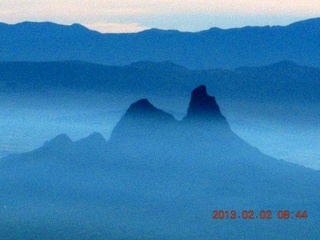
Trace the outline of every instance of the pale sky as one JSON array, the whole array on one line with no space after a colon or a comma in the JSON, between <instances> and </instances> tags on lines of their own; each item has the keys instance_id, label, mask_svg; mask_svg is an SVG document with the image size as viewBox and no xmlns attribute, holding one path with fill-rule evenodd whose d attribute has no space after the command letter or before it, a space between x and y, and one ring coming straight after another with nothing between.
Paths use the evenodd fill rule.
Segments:
<instances>
[{"instance_id":1,"label":"pale sky","mask_svg":"<svg viewBox=\"0 0 320 240\"><path fill-rule=\"evenodd\" d=\"M168 29L176 29L182 31L199 31L208 29L212 27L228 28L248 26L275 25L286 25L296 21L317 17L320 17L320 0L210 0L141 0L137 1L127 0L29 0L0 0L0 22L9 23L11 24L26 21L35 21L37 22L48 21L69 25L75 23L79 23L89 28L103 32L136 32L151 28Z\"/></svg>"}]
</instances>

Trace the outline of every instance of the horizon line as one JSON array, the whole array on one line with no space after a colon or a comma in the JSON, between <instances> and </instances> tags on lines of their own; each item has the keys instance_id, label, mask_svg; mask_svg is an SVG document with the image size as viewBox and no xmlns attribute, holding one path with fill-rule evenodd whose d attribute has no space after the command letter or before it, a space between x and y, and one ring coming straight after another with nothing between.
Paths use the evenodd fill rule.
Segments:
<instances>
[{"instance_id":1,"label":"horizon line","mask_svg":"<svg viewBox=\"0 0 320 240\"><path fill-rule=\"evenodd\" d=\"M289 24L269 25L246 25L238 27L234 27L226 28L221 27L213 26L209 28L197 31L185 31L177 29L169 29L153 27L144 29L142 30L131 32L103 32L90 27L86 24L75 22L70 24L66 23L60 23L53 21L32 21L28 20L12 23L0 22L1 25L15 26L25 24L51 24L66 27L80 26L90 31L96 32L100 34L130 34L141 33L151 31L160 31L169 32L171 31L183 33L199 33L209 31L215 29L224 31L236 29L253 28L275 27L286 27L299 23L317 20L320 22L320 15L319 17L309 18L302 20L290 22Z\"/></svg>"}]
</instances>

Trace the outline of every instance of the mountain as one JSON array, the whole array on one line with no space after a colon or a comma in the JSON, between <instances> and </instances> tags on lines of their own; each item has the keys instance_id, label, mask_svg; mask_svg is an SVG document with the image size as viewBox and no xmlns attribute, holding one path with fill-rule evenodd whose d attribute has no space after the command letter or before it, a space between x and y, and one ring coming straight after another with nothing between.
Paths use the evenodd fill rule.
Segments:
<instances>
[{"instance_id":1,"label":"mountain","mask_svg":"<svg viewBox=\"0 0 320 240\"><path fill-rule=\"evenodd\" d=\"M219 125L224 125L228 128L230 127L229 126L224 117L221 113L219 107L216 102L215 98L208 95L207 93L206 86L202 85L193 90L192 95L187 114L185 118L185 120L190 122L207 120L208 121L215 121L217 125L219 122Z\"/></svg>"},{"instance_id":2,"label":"mountain","mask_svg":"<svg viewBox=\"0 0 320 240\"><path fill-rule=\"evenodd\" d=\"M115 127L111 135L110 140L113 147L111 148L124 148L133 150L130 153L138 151L138 145L145 147L140 149L144 152L152 152L166 148L162 144L161 139L170 134L176 124L173 116L160 110L156 108L146 99L142 99L131 105L125 114L120 120L118 124ZM146 141L149 144L145 144Z\"/></svg>"},{"instance_id":3,"label":"mountain","mask_svg":"<svg viewBox=\"0 0 320 240\"><path fill-rule=\"evenodd\" d=\"M317 190L320 186L320 172L269 157L239 138L229 127L227 120L222 114L214 97L208 95L206 87L202 85L193 90L186 117L179 121L163 111L156 108L146 99L142 99L132 104L117 124L108 142L99 134L95 133L82 140L75 142L63 134L48 142L42 147L31 152L6 158L0 162L0 181L6 183L0 186L1 193L0 200L4 207L0 208L1 238L8 239L42 238L49 239L119 239L124 238L135 239L139 238L176 239L235 239L266 239L275 238L282 239L319 238L320 234L318 227L320 194ZM214 210L230 211L236 209L238 218L234 219L212 220ZM272 219L262 219L263 211L272 210ZM277 218L287 209L291 215L287 220ZM245 211L254 210L254 218L250 220L245 218ZM295 213L307 211L307 218L297 218Z\"/></svg>"},{"instance_id":4,"label":"mountain","mask_svg":"<svg viewBox=\"0 0 320 240\"><path fill-rule=\"evenodd\" d=\"M128 105L142 98L146 98L155 105L179 119L183 118L188 107L189 94L197 85L206 84L208 92L215 95L221 110L227 118L231 128L244 139L272 156L315 168L319 168L319 136L318 120L320 116L318 105L320 98L320 69L311 67L301 66L289 61L284 61L271 65L259 67L243 67L232 70L190 70L169 62L159 63L141 62L125 66L108 66L79 62L47 62L43 63L13 62L0 63L0 83L1 101L0 110L3 116L0 122L3 126L0 130L0 146L10 146L13 152L27 151L37 147L51 136L64 132L74 139L78 139L94 131L100 132L108 138L117 122L125 112ZM105 121L107 125L100 125Z\"/></svg>"},{"instance_id":5,"label":"mountain","mask_svg":"<svg viewBox=\"0 0 320 240\"><path fill-rule=\"evenodd\" d=\"M0 53L0 61L57 61L76 60L111 65L125 65L140 61L153 61L157 62L168 61L193 69L234 68L245 66L262 66L285 60L293 61L299 64L319 67L319 57L320 45L318 40L320 33L320 18L315 18L291 24L287 26L243 27L245 28L225 29L213 28L208 30L194 33L168 30L151 29L137 33L113 34L102 34L88 29L78 24L68 26L45 22L37 23L25 22L12 25L6 24L0 24L0 36L1 40Z\"/></svg>"}]
</instances>

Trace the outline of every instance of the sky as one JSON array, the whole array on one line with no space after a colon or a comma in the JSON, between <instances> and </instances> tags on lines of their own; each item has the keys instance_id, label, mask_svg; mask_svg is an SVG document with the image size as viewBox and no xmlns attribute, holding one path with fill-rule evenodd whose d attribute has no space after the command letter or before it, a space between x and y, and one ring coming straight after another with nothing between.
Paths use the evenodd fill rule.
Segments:
<instances>
[{"instance_id":1,"label":"sky","mask_svg":"<svg viewBox=\"0 0 320 240\"><path fill-rule=\"evenodd\" d=\"M0 22L8 23L12 24L25 21L33 21L37 22L48 21L63 24L70 25L74 23L79 23L91 29L97 30L101 32L136 32L151 28L168 29L174 29L182 31L189 31L194 32L208 29L212 27L228 28L248 26L281 25L287 25L293 22L311 18L320 17L320 0L314 0L209 0L138 0L136 1L128 0L16 0L1 0L0 5Z\"/></svg>"}]
</instances>

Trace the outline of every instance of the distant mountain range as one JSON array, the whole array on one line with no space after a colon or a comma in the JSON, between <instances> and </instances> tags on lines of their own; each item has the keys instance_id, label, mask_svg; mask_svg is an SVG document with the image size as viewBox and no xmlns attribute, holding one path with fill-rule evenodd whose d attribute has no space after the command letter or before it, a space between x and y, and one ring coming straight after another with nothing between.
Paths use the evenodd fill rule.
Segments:
<instances>
[{"instance_id":1,"label":"distant mountain range","mask_svg":"<svg viewBox=\"0 0 320 240\"><path fill-rule=\"evenodd\" d=\"M301 65L305 65L319 67L320 57L320 18L315 18L283 26L248 27L222 30L218 28L212 28L206 31L193 33L189 32L181 32L173 30L166 30L152 29L137 33L123 34L103 34L88 29L78 24L74 24L70 26L60 25L48 22L35 23L31 22L25 22L12 25L1 23L0 28L0 61L63 61L77 60L109 65L125 65L140 61L153 61L157 62L168 61L193 69L232 68L244 66L262 66L285 60L293 61Z\"/></svg>"},{"instance_id":2,"label":"distant mountain range","mask_svg":"<svg viewBox=\"0 0 320 240\"><path fill-rule=\"evenodd\" d=\"M263 154L257 149L248 144L232 132L226 119L221 113L214 97L208 95L205 86L202 85L193 90L187 113L183 120L179 121L169 114L155 107L146 99L142 99L131 105L114 129L108 142L97 132L82 140L74 142L65 134L60 135L45 144L40 148L28 153L8 157L0 162L1 191L0 226L0 236L4 239L24 239L26 235L31 239L118 239L122 238L135 239L146 239L154 237L161 239L230 239L235 236L239 239L284 239L290 236L300 238L315 239L320 237L319 227L320 173L316 171L275 159ZM237 210L239 218L234 219L212 220L214 209L226 211ZM255 210L254 220L242 219L242 210ZM272 210L272 220L260 219L260 210ZM279 210L290 210L291 217L287 220L278 219ZM307 219L296 219L297 210L308 211Z\"/></svg>"},{"instance_id":3,"label":"distant mountain range","mask_svg":"<svg viewBox=\"0 0 320 240\"><path fill-rule=\"evenodd\" d=\"M65 62L44 62L40 63L28 62L0 62L0 81L2 93L30 93L38 95L43 93L66 90L78 93L82 91L99 93L130 93L136 96L145 95L152 97L159 95L173 95L180 91L185 91L184 95L197 85L205 84L214 91L218 98L249 98L258 98L259 102L279 101L283 103L287 102L316 104L319 99L319 88L320 68L301 66L293 62L285 61L270 65L259 67L243 67L230 70L213 69L209 70L190 70L181 66L168 62L155 63L149 62L140 62L124 66L107 66L82 62L67 61Z\"/></svg>"}]
</instances>

